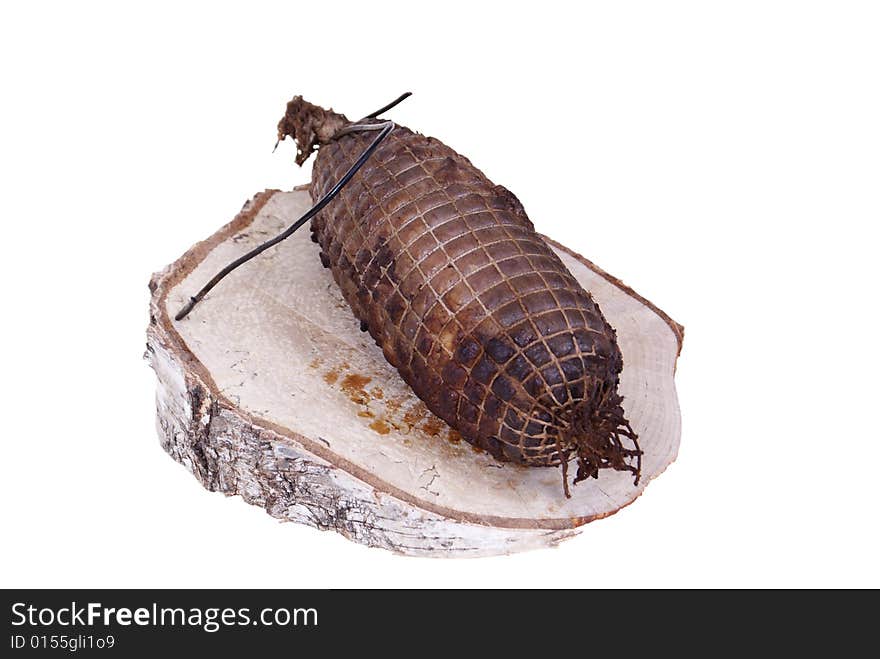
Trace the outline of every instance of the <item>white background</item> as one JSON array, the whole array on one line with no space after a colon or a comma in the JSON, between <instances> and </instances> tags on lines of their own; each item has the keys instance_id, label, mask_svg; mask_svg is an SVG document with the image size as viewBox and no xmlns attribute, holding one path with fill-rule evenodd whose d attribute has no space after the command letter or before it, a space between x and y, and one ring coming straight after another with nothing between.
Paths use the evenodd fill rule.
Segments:
<instances>
[{"instance_id":1,"label":"white background","mask_svg":"<svg viewBox=\"0 0 880 659\"><path fill-rule=\"evenodd\" d=\"M126 3L5 3L0 11L2 219L2 414L0 586L214 587L471 586L878 586L877 259L880 192L880 23L876 4L851 2L497 3L288 2L275 4L149 3L139 12ZM391 114L397 121L445 141L519 196L538 228L616 274L687 327L677 378L684 428L679 459L631 506L556 549L505 557L453 561L403 558L305 527L280 523L240 500L209 493L161 451L154 427L154 375L143 360L150 275L226 222L255 191L308 182L308 170L295 168L290 142L271 155L277 119L294 93L357 117L408 90L415 94Z\"/></svg>"}]
</instances>

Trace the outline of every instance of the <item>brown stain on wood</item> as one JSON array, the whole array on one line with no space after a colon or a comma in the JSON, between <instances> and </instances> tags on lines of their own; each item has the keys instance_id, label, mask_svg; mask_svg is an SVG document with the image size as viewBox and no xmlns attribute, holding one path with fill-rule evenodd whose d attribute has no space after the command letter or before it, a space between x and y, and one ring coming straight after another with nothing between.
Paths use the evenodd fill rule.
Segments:
<instances>
[{"instance_id":1,"label":"brown stain on wood","mask_svg":"<svg viewBox=\"0 0 880 659\"><path fill-rule=\"evenodd\" d=\"M386 435L391 432L391 428L383 419L377 419L370 423L369 427L378 433L382 435Z\"/></svg>"},{"instance_id":2,"label":"brown stain on wood","mask_svg":"<svg viewBox=\"0 0 880 659\"><path fill-rule=\"evenodd\" d=\"M366 376L355 373L348 373L343 379L341 384L342 390L348 392L358 390L363 390L365 385L372 381L371 377Z\"/></svg>"},{"instance_id":3,"label":"brown stain on wood","mask_svg":"<svg viewBox=\"0 0 880 659\"><path fill-rule=\"evenodd\" d=\"M402 435L416 436L420 439L442 438L448 441L447 447L458 449L463 437L428 410L424 402L407 395L386 396L385 391L377 385L367 389L373 378L356 372L350 372L340 375L349 367L349 363L343 363L322 374L323 379L328 385L339 388L351 401L360 406L356 416L370 421L368 427L379 435L389 435L393 430ZM323 364L323 360L316 358L309 366L317 369ZM404 445L412 445L412 440L408 437L403 439Z\"/></svg>"},{"instance_id":4,"label":"brown stain on wood","mask_svg":"<svg viewBox=\"0 0 880 659\"><path fill-rule=\"evenodd\" d=\"M436 417L432 416L424 419L420 427L420 429L429 435L434 436L439 435L446 425L443 421Z\"/></svg>"},{"instance_id":5,"label":"brown stain on wood","mask_svg":"<svg viewBox=\"0 0 880 659\"><path fill-rule=\"evenodd\" d=\"M427 408L423 402L419 400L416 404L405 412L403 418L404 423L405 423L412 427L416 427L419 423L425 419L428 414L430 414Z\"/></svg>"},{"instance_id":6,"label":"brown stain on wood","mask_svg":"<svg viewBox=\"0 0 880 659\"><path fill-rule=\"evenodd\" d=\"M356 373L349 373L341 380L340 387L343 392L347 394L352 401L365 406L371 398L364 388L368 383L372 381L372 378Z\"/></svg>"}]
</instances>

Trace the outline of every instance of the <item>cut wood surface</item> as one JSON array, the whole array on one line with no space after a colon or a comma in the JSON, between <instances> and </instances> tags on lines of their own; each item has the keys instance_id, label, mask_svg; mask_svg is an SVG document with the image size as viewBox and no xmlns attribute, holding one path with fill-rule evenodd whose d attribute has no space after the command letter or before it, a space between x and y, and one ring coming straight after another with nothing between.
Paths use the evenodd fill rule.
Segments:
<instances>
[{"instance_id":1,"label":"cut wood surface","mask_svg":"<svg viewBox=\"0 0 880 659\"><path fill-rule=\"evenodd\" d=\"M641 483L634 487L631 474L609 470L572 488L572 499L563 496L560 468L529 468L500 463L465 442L416 397L359 325L318 255L319 247L310 241L307 228L233 272L179 323L172 316L222 266L290 225L312 205L307 190L259 193L233 221L152 278L148 356L158 377L157 418L162 447L210 490L239 495L279 518L339 532L358 542L412 555L473 556L500 554L552 545L577 533L580 525L609 515L630 503L676 458L680 434L680 417L673 377L682 339L682 328L650 303L582 257L548 240L573 274L594 297L617 334L624 361L620 387L625 410L644 452Z\"/></svg>"}]
</instances>

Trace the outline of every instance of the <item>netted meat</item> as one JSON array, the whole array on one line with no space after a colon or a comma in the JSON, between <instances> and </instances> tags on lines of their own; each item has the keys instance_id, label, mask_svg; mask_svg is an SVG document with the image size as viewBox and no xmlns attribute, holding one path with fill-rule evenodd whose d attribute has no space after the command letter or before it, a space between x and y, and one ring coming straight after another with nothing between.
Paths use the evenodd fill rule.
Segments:
<instances>
[{"instance_id":1,"label":"netted meat","mask_svg":"<svg viewBox=\"0 0 880 659\"><path fill-rule=\"evenodd\" d=\"M312 220L311 230L321 249L321 256L356 316L417 395L466 440L484 449L496 458L534 466L561 465L567 495L567 463L574 457L579 465L575 483L606 468L631 471L638 479L641 455L636 436L626 421L617 390L623 363L614 332L591 297L537 233L515 195L491 181L466 158L439 141L397 126L339 195ZM376 132L357 131L338 136L340 129L353 124L344 117L296 98L291 101L279 126L279 139L291 134L297 141L301 163L317 148L311 185L312 198L320 199L367 148Z\"/></svg>"}]
</instances>

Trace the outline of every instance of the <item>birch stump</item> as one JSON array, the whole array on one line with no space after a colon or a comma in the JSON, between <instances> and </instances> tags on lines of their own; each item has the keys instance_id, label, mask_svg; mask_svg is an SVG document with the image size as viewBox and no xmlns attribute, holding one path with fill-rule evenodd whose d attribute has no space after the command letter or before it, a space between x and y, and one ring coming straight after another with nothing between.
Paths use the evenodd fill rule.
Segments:
<instances>
[{"instance_id":1,"label":"birch stump","mask_svg":"<svg viewBox=\"0 0 880 659\"><path fill-rule=\"evenodd\" d=\"M353 541L413 556L480 556L509 553L553 545L576 534L583 524L609 515L632 502L676 457L680 434L680 416L673 377L683 335L682 327L618 280L559 244L548 241L586 290L590 291L616 332L625 363L620 385L625 411L644 451L641 483L635 488L631 474L609 470L572 488L572 499L563 497L559 468L528 468L498 462L463 441L413 394L354 318L305 229L232 273L181 322L173 321L175 311L222 266L288 226L312 205L307 190L265 191L249 201L235 219L153 277L147 356L158 378L157 424L162 447L207 489L240 496L275 517L341 533Z\"/></svg>"}]
</instances>

